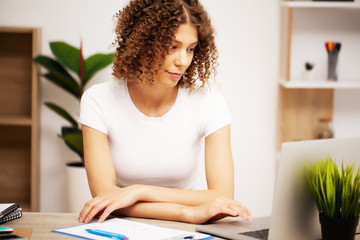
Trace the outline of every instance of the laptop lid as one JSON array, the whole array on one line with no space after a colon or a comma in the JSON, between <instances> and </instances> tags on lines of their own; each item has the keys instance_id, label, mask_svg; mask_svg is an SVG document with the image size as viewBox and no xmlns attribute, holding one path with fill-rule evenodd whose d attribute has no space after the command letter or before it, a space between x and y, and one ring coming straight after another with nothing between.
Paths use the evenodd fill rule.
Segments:
<instances>
[{"instance_id":1,"label":"laptop lid","mask_svg":"<svg viewBox=\"0 0 360 240\"><path fill-rule=\"evenodd\" d=\"M326 158L331 156L335 162L356 162L357 167L360 162L360 137L353 137L351 138L299 141L295 142L287 142L282 144L280 158L277 173L277 178L273 204L271 221L267 218L254 218L250 223L244 220L235 220L228 218L215 223L210 224L198 225L196 229L210 234L230 239L250 240L262 238L250 237L242 233L246 232L258 230L270 227L268 240L297 240L320 239L321 235L320 226L317 209L310 195L306 194L306 182L304 168L305 162L313 163L320 159ZM360 231L360 226L358 226L358 231Z\"/></svg>"},{"instance_id":2,"label":"laptop lid","mask_svg":"<svg viewBox=\"0 0 360 240\"><path fill-rule=\"evenodd\" d=\"M344 138L290 142L284 143L282 147L273 204L269 238L270 240L279 239L292 239L296 240L309 239L321 239L321 231L317 208L310 194L306 194L307 188L306 175L304 171L305 162L311 164L315 164L318 159L324 159L331 157L337 164L354 162L358 167L360 162L360 137L352 137L350 138Z\"/></svg>"}]
</instances>

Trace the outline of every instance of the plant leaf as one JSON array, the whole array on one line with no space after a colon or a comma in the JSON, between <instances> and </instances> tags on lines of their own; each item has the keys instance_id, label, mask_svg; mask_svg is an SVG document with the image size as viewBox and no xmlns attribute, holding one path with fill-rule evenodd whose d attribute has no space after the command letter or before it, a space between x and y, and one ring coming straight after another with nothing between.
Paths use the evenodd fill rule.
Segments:
<instances>
[{"instance_id":1,"label":"plant leaf","mask_svg":"<svg viewBox=\"0 0 360 240\"><path fill-rule=\"evenodd\" d=\"M64 42L58 41L54 41L56 42L50 42L50 46L51 50L54 55L59 61L60 63L74 72L79 76L79 49L76 48Z\"/></svg>"},{"instance_id":2,"label":"plant leaf","mask_svg":"<svg viewBox=\"0 0 360 240\"><path fill-rule=\"evenodd\" d=\"M50 81L57 85L78 99L80 99L81 95L79 86L76 82L71 86L70 87L71 82L67 80L58 78L58 77L50 73L48 73L43 75L43 77L44 77Z\"/></svg>"},{"instance_id":3,"label":"plant leaf","mask_svg":"<svg viewBox=\"0 0 360 240\"><path fill-rule=\"evenodd\" d=\"M69 73L66 70L60 63L53 59L47 56L41 55L40 55L36 57L35 56L34 61L38 63L47 69L54 74L66 75L67 76L71 77Z\"/></svg>"},{"instance_id":4,"label":"plant leaf","mask_svg":"<svg viewBox=\"0 0 360 240\"><path fill-rule=\"evenodd\" d=\"M325 185L326 187L326 196L329 208L329 213L330 217L335 217L335 191L333 181L333 166L331 163L327 166L326 179Z\"/></svg>"},{"instance_id":5,"label":"plant leaf","mask_svg":"<svg viewBox=\"0 0 360 240\"><path fill-rule=\"evenodd\" d=\"M65 119L70 122L70 123L74 128L78 128L78 124L76 120L65 110L61 107L55 104L49 102L45 102L45 105L51 109L59 115Z\"/></svg>"},{"instance_id":6,"label":"plant leaf","mask_svg":"<svg viewBox=\"0 0 360 240\"><path fill-rule=\"evenodd\" d=\"M359 216L360 212L360 167L359 167L356 175L354 177L355 168L355 164L349 164L345 167L343 162L340 170L330 157L327 159L323 159L319 165L320 160L317 161L314 168L310 168L309 165L306 165L306 172L308 179L310 189L315 202L316 202L319 212L329 217L338 218L354 218Z\"/></svg>"},{"instance_id":7,"label":"plant leaf","mask_svg":"<svg viewBox=\"0 0 360 240\"><path fill-rule=\"evenodd\" d=\"M79 75L82 87L84 84L83 85L84 80L84 66L83 49L83 43L81 39L80 43L79 54Z\"/></svg>"},{"instance_id":8,"label":"plant leaf","mask_svg":"<svg viewBox=\"0 0 360 240\"><path fill-rule=\"evenodd\" d=\"M80 87L76 80L69 74L63 66L56 61L46 56L39 56L35 58L34 57L34 61L41 65L49 71L49 73L45 74L44 73L44 77L62 88L66 91L78 98L80 95Z\"/></svg>"},{"instance_id":9,"label":"plant leaf","mask_svg":"<svg viewBox=\"0 0 360 240\"><path fill-rule=\"evenodd\" d=\"M87 83L92 77L96 72L106 67L110 64L111 64L114 58L114 53L106 54L102 54L98 53L100 54L95 54L87 58L84 62L84 85L88 84Z\"/></svg>"},{"instance_id":10,"label":"plant leaf","mask_svg":"<svg viewBox=\"0 0 360 240\"><path fill-rule=\"evenodd\" d=\"M61 131L63 140L64 140L66 145L73 151L80 156L83 161L83 140L81 130L77 128L69 127L62 127Z\"/></svg>"}]
</instances>

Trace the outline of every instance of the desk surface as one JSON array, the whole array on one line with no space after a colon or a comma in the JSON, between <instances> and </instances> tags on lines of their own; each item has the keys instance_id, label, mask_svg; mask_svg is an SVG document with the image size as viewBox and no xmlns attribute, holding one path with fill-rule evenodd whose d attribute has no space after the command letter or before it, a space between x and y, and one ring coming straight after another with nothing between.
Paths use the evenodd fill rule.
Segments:
<instances>
[{"instance_id":1,"label":"desk surface","mask_svg":"<svg viewBox=\"0 0 360 240\"><path fill-rule=\"evenodd\" d=\"M77 225L79 224L77 220L78 214L72 213L40 213L24 212L22 217L1 225L11 227L15 229L27 229L31 228L32 232L30 240L46 240L53 239L51 240L64 239L80 239L56 233L52 233L51 230L61 228ZM170 221L154 220L150 219L132 218L125 218L137 221L161 226L166 227L180 229L190 231L195 231L195 225L186 223ZM221 238L215 238L213 239L223 239Z\"/></svg>"},{"instance_id":2,"label":"desk surface","mask_svg":"<svg viewBox=\"0 0 360 240\"><path fill-rule=\"evenodd\" d=\"M31 237L30 240L48 240L67 239L71 240L80 239L75 237L67 236L62 234L52 233L51 230L61 228L77 225L79 224L77 220L78 214L72 213L38 213L24 212L22 217L20 218L1 225L11 227L15 229L32 229ZM184 230L189 231L195 231L195 225L186 223L170 221L154 220L150 219L132 218L125 218L128 219L143 222L160 226ZM357 240L360 239L360 235L356 235L355 239ZM214 240L224 239L222 238L214 237Z\"/></svg>"}]
</instances>

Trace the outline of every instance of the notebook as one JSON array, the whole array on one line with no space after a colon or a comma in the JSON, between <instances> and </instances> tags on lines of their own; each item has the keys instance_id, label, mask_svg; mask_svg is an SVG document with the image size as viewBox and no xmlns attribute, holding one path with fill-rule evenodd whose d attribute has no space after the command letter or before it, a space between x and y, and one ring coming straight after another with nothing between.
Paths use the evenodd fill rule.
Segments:
<instances>
[{"instance_id":1,"label":"notebook","mask_svg":"<svg viewBox=\"0 0 360 240\"><path fill-rule=\"evenodd\" d=\"M222 237L231 239L250 240L258 239L281 240L286 240L290 239L295 240L321 239L321 232L317 208L310 196L303 192L306 181L303 169L305 162L314 162L318 159L326 158L331 156L335 162L354 162L358 168L360 161L360 137L352 137L350 138L332 139L291 142L287 142L282 144L275 191L271 217L259 218L254 218L250 223L244 220L230 221L221 221L216 223L200 225L197 226L197 231L203 232ZM268 236L262 238L254 236L254 231L263 230L268 228ZM358 225L357 232L360 232L360 225Z\"/></svg>"},{"instance_id":2,"label":"notebook","mask_svg":"<svg viewBox=\"0 0 360 240\"><path fill-rule=\"evenodd\" d=\"M4 223L21 217L22 215L21 209L17 203L1 203L0 206L0 223Z\"/></svg>"},{"instance_id":3,"label":"notebook","mask_svg":"<svg viewBox=\"0 0 360 240\"><path fill-rule=\"evenodd\" d=\"M169 228L162 227L145 223L142 223L135 221L118 218L113 218L102 223L94 222L93 223L83 224L71 227L53 230L52 232L68 235L85 239L99 239L110 240L106 237L103 237L88 233L85 229L93 229L106 231L108 232L121 234L126 236L131 240L181 240L186 239L209 240L214 238L207 234L185 231L177 229Z\"/></svg>"},{"instance_id":4,"label":"notebook","mask_svg":"<svg viewBox=\"0 0 360 240\"><path fill-rule=\"evenodd\" d=\"M12 220L14 220L18 218L22 217L22 210L21 208L17 208L17 209L11 212L4 216L5 217L0 218L0 224L3 223L8 222Z\"/></svg>"},{"instance_id":5,"label":"notebook","mask_svg":"<svg viewBox=\"0 0 360 240\"><path fill-rule=\"evenodd\" d=\"M20 206L16 203L1 203L0 206L0 219L9 213L17 209Z\"/></svg>"}]
</instances>

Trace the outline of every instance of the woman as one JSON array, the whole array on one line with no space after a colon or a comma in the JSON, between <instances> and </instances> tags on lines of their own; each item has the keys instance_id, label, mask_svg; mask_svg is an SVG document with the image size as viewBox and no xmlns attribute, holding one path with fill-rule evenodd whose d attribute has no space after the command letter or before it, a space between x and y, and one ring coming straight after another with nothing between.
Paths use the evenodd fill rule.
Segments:
<instances>
[{"instance_id":1,"label":"woman","mask_svg":"<svg viewBox=\"0 0 360 240\"><path fill-rule=\"evenodd\" d=\"M240 216L250 221L250 213L242 204L234 200L234 188L233 165L230 143L230 118L225 101L217 92L206 87L207 80L214 72L217 56L212 27L207 14L198 0L133 0L121 11L117 14L116 39L117 48L113 68L115 80L96 85L87 90L82 98L80 120L83 132L85 163L90 188L94 198L85 204L79 216L79 222L87 223L95 216L99 215L99 222L103 221L112 213L128 216L163 219L197 223L216 220L228 216ZM204 152L208 190L196 190L193 186L197 163Z\"/></svg>"}]
</instances>

